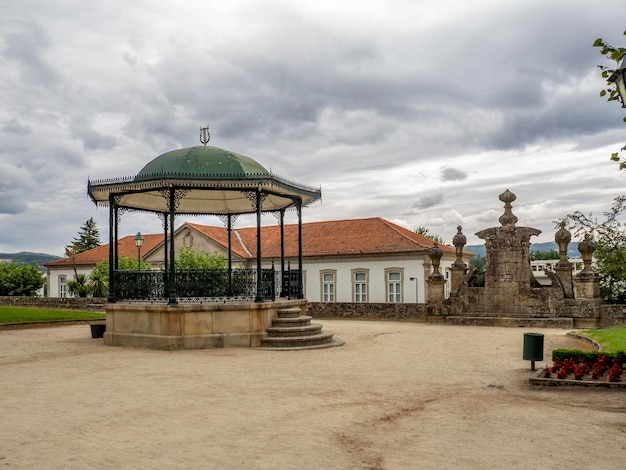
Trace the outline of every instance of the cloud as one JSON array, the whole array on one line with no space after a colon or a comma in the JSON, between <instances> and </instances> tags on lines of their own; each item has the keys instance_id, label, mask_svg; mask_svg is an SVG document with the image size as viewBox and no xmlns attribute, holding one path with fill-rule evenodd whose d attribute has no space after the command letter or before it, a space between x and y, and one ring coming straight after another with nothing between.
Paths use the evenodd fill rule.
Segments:
<instances>
[{"instance_id":1,"label":"cloud","mask_svg":"<svg viewBox=\"0 0 626 470\"><path fill-rule=\"evenodd\" d=\"M433 207L438 205L442 203L444 199L443 193L437 193L429 195L422 197L411 206L415 209L425 209Z\"/></svg>"},{"instance_id":2,"label":"cloud","mask_svg":"<svg viewBox=\"0 0 626 470\"><path fill-rule=\"evenodd\" d=\"M48 88L57 85L61 77L59 73L46 59L46 53L51 49L53 45L48 34L40 24L30 21L17 21L12 24L12 30L6 34L4 39L5 45L3 52L4 57L16 64L21 81L33 85Z\"/></svg>"},{"instance_id":3,"label":"cloud","mask_svg":"<svg viewBox=\"0 0 626 470\"><path fill-rule=\"evenodd\" d=\"M444 181L457 181L466 179L468 176L468 174L458 169L445 167L441 171L441 179Z\"/></svg>"},{"instance_id":4,"label":"cloud","mask_svg":"<svg viewBox=\"0 0 626 470\"><path fill-rule=\"evenodd\" d=\"M10 133L18 135L27 135L31 133L31 128L27 125L23 124L16 119L11 119L0 129L4 132Z\"/></svg>"}]
</instances>

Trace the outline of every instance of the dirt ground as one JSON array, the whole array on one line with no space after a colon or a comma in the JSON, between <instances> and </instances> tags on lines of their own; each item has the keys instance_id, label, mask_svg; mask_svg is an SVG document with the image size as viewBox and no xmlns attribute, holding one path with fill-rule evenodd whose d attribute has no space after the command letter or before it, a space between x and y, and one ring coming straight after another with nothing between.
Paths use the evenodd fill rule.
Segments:
<instances>
[{"instance_id":1,"label":"dirt ground","mask_svg":"<svg viewBox=\"0 0 626 470\"><path fill-rule=\"evenodd\" d=\"M545 333L545 361L536 364L538 368L548 363L552 348L588 347L587 343L565 336L565 330L443 326L413 323L324 320L324 328L347 342L343 347L318 350L281 352L244 349L165 351L106 347L101 339L91 339L89 325L0 331L0 468L31 469L373 469L622 469L626 467L626 392L618 389L529 389L530 363L522 359L524 331Z\"/></svg>"}]
</instances>

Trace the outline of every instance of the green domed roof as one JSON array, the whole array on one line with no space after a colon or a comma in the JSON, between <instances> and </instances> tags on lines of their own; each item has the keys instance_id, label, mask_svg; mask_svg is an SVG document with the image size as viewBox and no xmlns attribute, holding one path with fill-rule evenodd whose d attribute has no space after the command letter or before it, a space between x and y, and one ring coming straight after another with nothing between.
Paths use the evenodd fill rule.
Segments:
<instances>
[{"instance_id":1,"label":"green domed roof","mask_svg":"<svg viewBox=\"0 0 626 470\"><path fill-rule=\"evenodd\" d=\"M168 175L183 178L202 178L209 177L244 178L248 176L267 176L271 173L257 162L251 158L219 148L210 146L196 146L167 152L153 159L137 174L136 179L140 180L157 175Z\"/></svg>"},{"instance_id":2,"label":"green domed roof","mask_svg":"<svg viewBox=\"0 0 626 470\"><path fill-rule=\"evenodd\" d=\"M167 213L171 210L171 196L175 199L175 212L187 214L244 214L256 212L256 207L251 195L258 191L263 194L262 210L267 212L305 205L321 198L321 189L309 187L275 176L256 161L248 157L211 146L197 146L167 152L153 159L134 177L92 181L88 180L88 194L96 204L111 205L113 198L117 207Z\"/></svg>"}]
</instances>

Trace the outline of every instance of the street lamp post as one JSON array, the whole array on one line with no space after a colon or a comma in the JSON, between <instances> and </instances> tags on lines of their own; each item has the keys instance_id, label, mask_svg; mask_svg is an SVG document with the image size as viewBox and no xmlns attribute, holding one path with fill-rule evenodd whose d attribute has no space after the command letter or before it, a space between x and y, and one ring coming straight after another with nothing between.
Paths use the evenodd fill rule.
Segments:
<instances>
[{"instance_id":1,"label":"street lamp post","mask_svg":"<svg viewBox=\"0 0 626 470\"><path fill-rule=\"evenodd\" d=\"M622 103L622 107L626 108L626 65L623 58L618 65L617 69L614 71L608 79L608 81L615 84L620 97Z\"/></svg>"},{"instance_id":2,"label":"street lamp post","mask_svg":"<svg viewBox=\"0 0 626 470\"><path fill-rule=\"evenodd\" d=\"M140 270L140 262L141 258L140 255L140 251L144 241L144 238L140 232L138 232L134 239L135 244L138 250L138 270Z\"/></svg>"},{"instance_id":3,"label":"street lamp post","mask_svg":"<svg viewBox=\"0 0 626 470\"><path fill-rule=\"evenodd\" d=\"M413 277L410 277L409 280L411 281L415 281L416 290L415 288L416 294L416 298L415 302L418 303L418 282L417 278Z\"/></svg>"}]
</instances>

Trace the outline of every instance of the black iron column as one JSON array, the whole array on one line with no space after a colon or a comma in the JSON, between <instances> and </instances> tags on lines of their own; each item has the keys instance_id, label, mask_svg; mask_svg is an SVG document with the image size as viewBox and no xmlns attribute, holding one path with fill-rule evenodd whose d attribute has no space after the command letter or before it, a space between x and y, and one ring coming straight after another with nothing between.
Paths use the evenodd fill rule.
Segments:
<instances>
[{"instance_id":1,"label":"black iron column","mask_svg":"<svg viewBox=\"0 0 626 470\"><path fill-rule=\"evenodd\" d=\"M170 243L170 249L169 294L169 304L177 304L177 294L175 274L175 244L174 237L175 215L176 204L175 195L175 189L171 186L169 189L169 196L170 236L171 236Z\"/></svg>"},{"instance_id":2,"label":"black iron column","mask_svg":"<svg viewBox=\"0 0 626 470\"><path fill-rule=\"evenodd\" d=\"M115 303L115 294L114 255L114 242L115 212L115 201L113 195L109 193L109 284L108 303Z\"/></svg>"},{"instance_id":3,"label":"black iron column","mask_svg":"<svg viewBox=\"0 0 626 470\"><path fill-rule=\"evenodd\" d=\"M284 220L285 210L281 208L280 213L280 226L281 260L281 266L280 270L281 280L281 289L279 297L286 297L285 284L285 255L284 232Z\"/></svg>"},{"instance_id":4,"label":"black iron column","mask_svg":"<svg viewBox=\"0 0 626 470\"><path fill-rule=\"evenodd\" d=\"M303 258L302 235L302 199L300 198L296 200L296 206L298 217L298 266L299 271L298 294L298 299L304 299L303 282Z\"/></svg>"},{"instance_id":5,"label":"black iron column","mask_svg":"<svg viewBox=\"0 0 626 470\"><path fill-rule=\"evenodd\" d=\"M164 233L164 269L163 273L164 291L164 297L169 294L169 279L168 246L168 238L169 234L168 225L168 218L169 214L165 213L162 213L163 219L162 218Z\"/></svg>"},{"instance_id":6,"label":"black iron column","mask_svg":"<svg viewBox=\"0 0 626 470\"><path fill-rule=\"evenodd\" d=\"M256 197L256 208L257 230L257 266L256 293L255 302L263 302L262 287L262 265L261 258L262 260L261 245L261 208L262 204L260 191L257 189L255 193Z\"/></svg>"},{"instance_id":7,"label":"black iron column","mask_svg":"<svg viewBox=\"0 0 626 470\"><path fill-rule=\"evenodd\" d=\"M232 282L232 215L228 213L227 218L227 224L228 246L228 290L227 294L229 297L233 295Z\"/></svg>"},{"instance_id":8,"label":"black iron column","mask_svg":"<svg viewBox=\"0 0 626 470\"><path fill-rule=\"evenodd\" d=\"M120 216L118 204L114 204L114 270L118 272L119 266L119 248L118 244L119 240L119 222Z\"/></svg>"}]
</instances>

